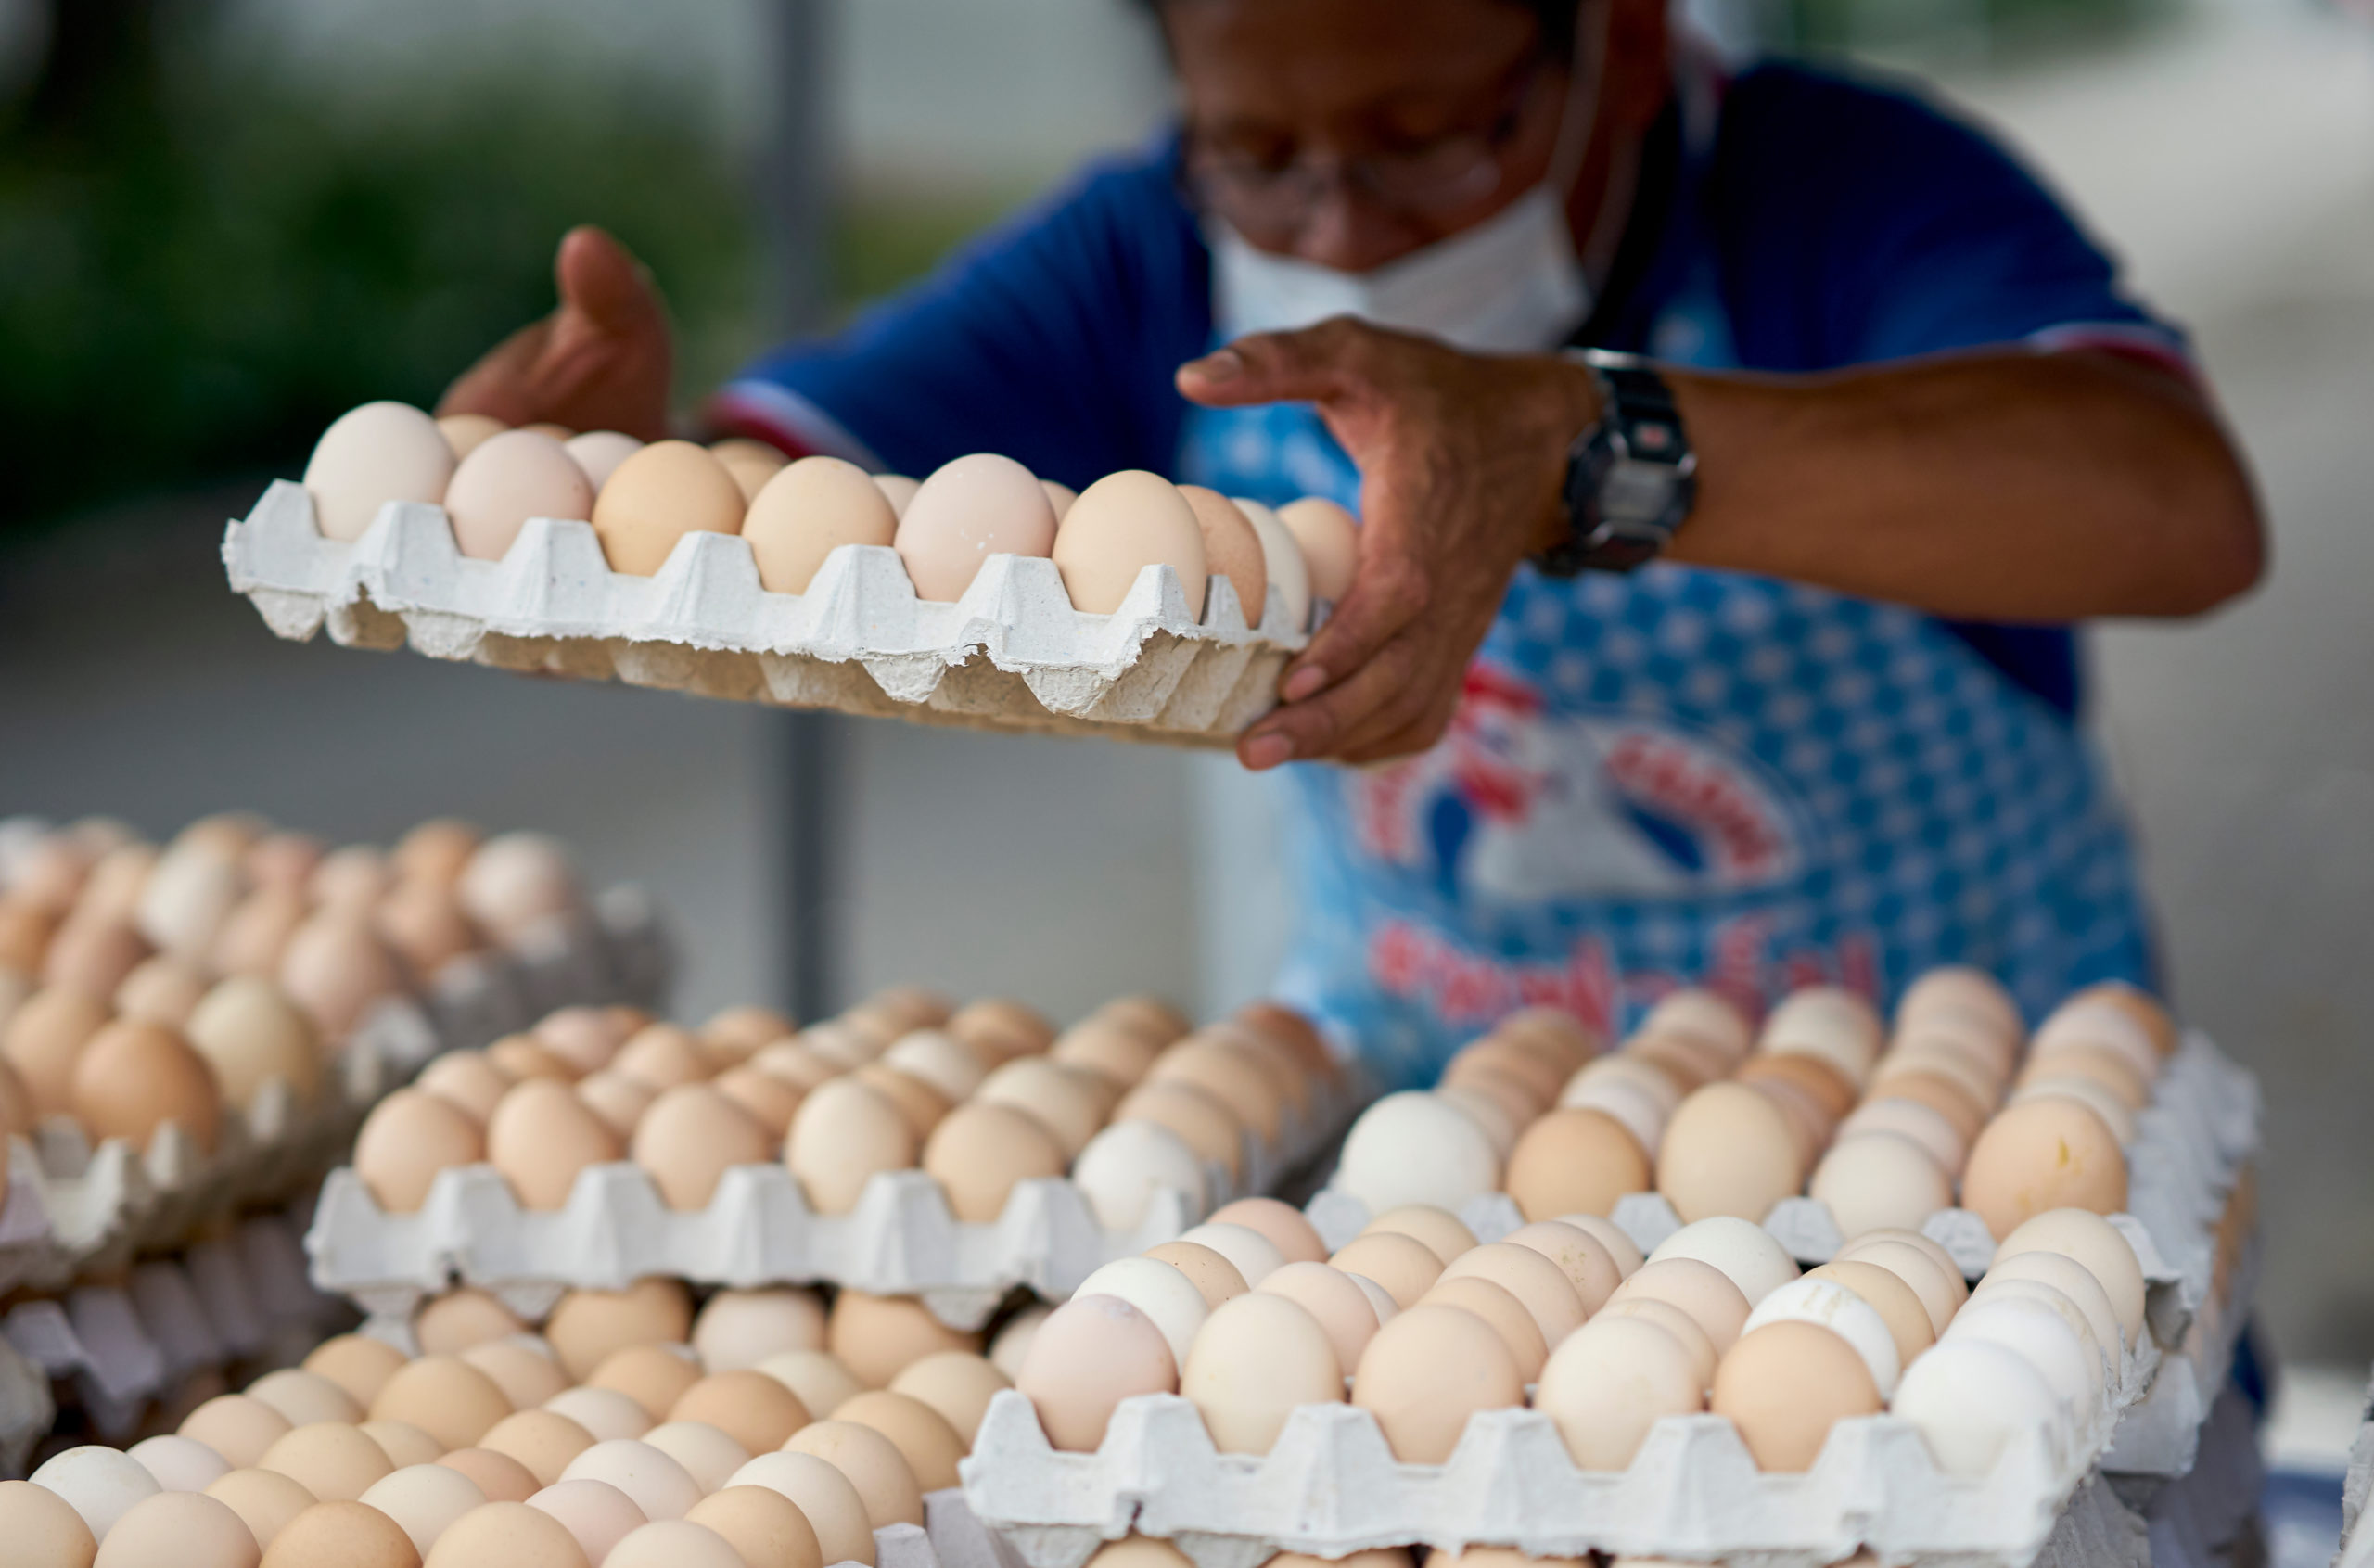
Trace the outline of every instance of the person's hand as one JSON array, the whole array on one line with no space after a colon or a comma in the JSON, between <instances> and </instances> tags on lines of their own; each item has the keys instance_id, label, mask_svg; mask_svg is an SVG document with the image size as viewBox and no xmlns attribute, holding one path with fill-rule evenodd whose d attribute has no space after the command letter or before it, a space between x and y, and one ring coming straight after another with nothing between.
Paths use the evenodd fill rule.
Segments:
<instances>
[{"instance_id":1,"label":"person's hand","mask_svg":"<svg viewBox=\"0 0 2374 1568\"><path fill-rule=\"evenodd\" d=\"M1564 521L1560 494L1568 446L1598 415L1598 392L1587 370L1554 357L1481 357L1341 317L1298 332L1250 336L1181 368L1176 382L1185 397L1212 407L1309 401L1361 471L1359 550L1354 580L1326 625L1282 674L1281 706L1241 736L1237 755L1250 770L1322 757L1358 764L1425 750L1444 733L1458 702L1466 669L1495 618L1519 562L1555 539Z\"/></svg>"},{"instance_id":2,"label":"person's hand","mask_svg":"<svg viewBox=\"0 0 2374 1568\"><path fill-rule=\"evenodd\" d=\"M439 403L438 414L480 414L514 426L550 421L575 430L612 429L649 441L668 435L672 349L666 310L648 274L625 248L602 229L581 225L563 236L554 268L560 303L551 314L515 332L451 385Z\"/></svg>"}]
</instances>

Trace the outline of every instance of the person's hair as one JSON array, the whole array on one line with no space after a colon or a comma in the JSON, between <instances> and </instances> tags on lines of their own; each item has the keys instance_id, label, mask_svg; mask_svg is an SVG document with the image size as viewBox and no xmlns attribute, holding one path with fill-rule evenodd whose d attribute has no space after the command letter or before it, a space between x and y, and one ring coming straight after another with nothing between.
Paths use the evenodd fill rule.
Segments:
<instances>
[{"instance_id":1,"label":"person's hair","mask_svg":"<svg viewBox=\"0 0 2374 1568\"><path fill-rule=\"evenodd\" d=\"M1577 13L1583 0L1492 0L1492 3L1513 6L1533 15L1539 28L1541 51L1551 58L1564 64L1574 53ZM1136 4L1157 19L1166 6L1182 0L1135 0Z\"/></svg>"}]
</instances>

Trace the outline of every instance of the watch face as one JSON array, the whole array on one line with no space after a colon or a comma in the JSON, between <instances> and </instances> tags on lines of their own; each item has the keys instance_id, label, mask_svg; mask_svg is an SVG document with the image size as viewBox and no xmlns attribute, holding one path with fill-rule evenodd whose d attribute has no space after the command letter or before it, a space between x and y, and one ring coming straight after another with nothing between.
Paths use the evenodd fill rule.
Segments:
<instances>
[{"instance_id":1,"label":"watch face","mask_svg":"<svg viewBox=\"0 0 2374 1568\"><path fill-rule=\"evenodd\" d=\"M1598 504L1602 515L1609 519L1662 525L1671 508L1676 486L1674 470L1666 465L1619 460L1607 473L1599 491Z\"/></svg>"}]
</instances>

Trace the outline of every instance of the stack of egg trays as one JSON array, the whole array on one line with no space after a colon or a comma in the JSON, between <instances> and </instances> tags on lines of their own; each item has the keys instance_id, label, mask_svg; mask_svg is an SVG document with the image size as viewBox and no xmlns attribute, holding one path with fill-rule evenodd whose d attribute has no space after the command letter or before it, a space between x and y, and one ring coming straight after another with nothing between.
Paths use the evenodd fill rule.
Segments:
<instances>
[{"instance_id":1,"label":"stack of egg trays","mask_svg":"<svg viewBox=\"0 0 2374 1568\"><path fill-rule=\"evenodd\" d=\"M1634 1555L1707 1559L1756 1568L1819 1568L1868 1547L1888 1562L2014 1568L2035 1562L2147 1562L2138 1531L2099 1472L2123 1421L2143 1409L2211 1294L2214 1224L2258 1134L2255 1083L2196 1034L2167 1066L2129 1152L2131 1212L2111 1217L2136 1251L2147 1281L2147 1324L2067 1452L2055 1453L2041 1431L2008 1447L1992 1474L1977 1482L1939 1472L1913 1425L1886 1414L1838 1422L1815 1467L1804 1475L1758 1472L1731 1423L1712 1414L1660 1420L1626 1472L1588 1474L1576 1470L1547 1415L1523 1409L1478 1413L1444 1466L1398 1463L1370 1412L1344 1404L1297 1409L1268 1456L1219 1455L1192 1404L1173 1395L1125 1399L1095 1454L1053 1451L1023 1396L998 1396L964 1468L968 1500L1024 1568L1077 1568L1100 1543L1132 1530L1174 1539L1203 1568L1252 1568L1278 1549L1334 1557L1376 1546L1514 1544L1533 1556ZM1843 1243L1826 1205L1795 1199L1776 1206L1765 1227L1803 1263L1825 1262ZM1984 1273L1995 1243L1975 1214L1946 1209L1922 1226L1974 1278ZM1613 1218L1647 1253L1680 1225L1665 1199L1646 1192L1620 1201ZM1356 1197L1330 1188L1307 1211L1330 1248L1346 1243L1371 1217ZM1524 1222L1511 1199L1497 1193L1472 1202L1461 1215L1481 1240L1497 1240ZM2207 1384L2195 1429L2217 1390Z\"/></svg>"},{"instance_id":2,"label":"stack of egg trays","mask_svg":"<svg viewBox=\"0 0 2374 1568\"><path fill-rule=\"evenodd\" d=\"M302 1221L293 1213L251 1216L220 1237L194 1243L179 1255L143 1261L118 1280L77 1284L59 1296L19 1301L0 1317L0 1344L36 1369L42 1379L70 1383L93 1430L103 1439L121 1442L137 1431L154 1402L170 1396L196 1373L244 1364L291 1364L350 1316L346 1306L313 1290L306 1279L300 1235Z\"/></svg>"},{"instance_id":3,"label":"stack of egg trays","mask_svg":"<svg viewBox=\"0 0 2374 1568\"><path fill-rule=\"evenodd\" d=\"M324 627L340 645L415 651L517 670L685 691L702 695L977 728L1066 733L1192 746L1223 746L1270 706L1283 661L1307 641L1274 588L1252 625L1225 577L1213 576L1200 621L1174 568L1149 565L1112 615L1076 611L1051 559L993 555L957 603L920 601L896 552L885 546L845 545L832 552L804 595L765 592L748 542L735 534L687 532L653 578L611 572L590 523L531 518L500 562L462 557L442 507L391 501L356 542L325 540L302 486L275 480L245 520L231 522L222 549L232 589L250 599L276 635L307 641Z\"/></svg>"},{"instance_id":4,"label":"stack of egg trays","mask_svg":"<svg viewBox=\"0 0 2374 1568\"><path fill-rule=\"evenodd\" d=\"M417 1213L385 1213L350 1167L329 1175L306 1242L317 1287L350 1298L376 1319L407 1318L420 1300L463 1283L487 1290L529 1320L540 1320L567 1288L619 1289L652 1274L734 1288L786 1283L833 1283L874 1294L916 1296L951 1327L977 1329L1017 1286L1059 1300L1104 1264L1174 1239L1201 1219L1183 1192L1158 1190L1137 1226L1107 1230L1068 1178L1018 1182L995 1222L956 1220L936 1179L918 1169L875 1173L849 1214L817 1215L782 1163L743 1166L726 1170L709 1205L697 1211L671 1211L640 1166L619 1162L583 1169L559 1211L523 1210L498 1172L486 1164L440 1171ZM1325 1147L1369 1095L1348 1070L1316 1090L1306 1116L1287 1108L1274 1149L1248 1137L1243 1184L1232 1187L1217 1163L1205 1167L1214 1206L1235 1196L1266 1192Z\"/></svg>"},{"instance_id":5,"label":"stack of egg trays","mask_svg":"<svg viewBox=\"0 0 2374 1568\"><path fill-rule=\"evenodd\" d=\"M281 1199L315 1181L343 1155L368 1108L444 1051L482 1046L566 1004L619 1002L656 1008L663 1001L673 961L658 913L647 895L630 886L600 894L587 918L554 922L508 952L470 955L441 970L425 996L388 998L374 1008L329 1064L322 1092L308 1105L283 1081L267 1082L247 1108L225 1106L213 1152L209 1155L176 1124L160 1127L144 1150L121 1138L94 1144L71 1117L49 1117L30 1136L8 1140L8 1195L0 1208L0 1291L59 1291L82 1274L120 1270L140 1253L170 1249L213 1217Z\"/></svg>"}]
</instances>

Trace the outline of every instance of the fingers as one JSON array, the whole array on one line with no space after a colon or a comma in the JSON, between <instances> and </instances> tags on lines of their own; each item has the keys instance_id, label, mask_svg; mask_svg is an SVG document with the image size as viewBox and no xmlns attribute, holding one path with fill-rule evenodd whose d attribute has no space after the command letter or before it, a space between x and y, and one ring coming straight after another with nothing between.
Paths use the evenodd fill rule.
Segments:
<instances>
[{"instance_id":1,"label":"fingers","mask_svg":"<svg viewBox=\"0 0 2374 1568\"><path fill-rule=\"evenodd\" d=\"M1381 738L1409 725L1432 697L1417 692L1415 682L1421 672L1421 650L1409 638L1396 641L1321 696L1285 705L1264 719L1239 741L1238 757L1248 769L1259 771L1291 760L1336 755L1347 746Z\"/></svg>"},{"instance_id":2,"label":"fingers","mask_svg":"<svg viewBox=\"0 0 2374 1568\"><path fill-rule=\"evenodd\" d=\"M1328 402L1365 389L1388 336L1344 316L1299 331L1249 335L1180 368L1175 382L1183 397L1209 406L1237 406L1283 401Z\"/></svg>"},{"instance_id":3,"label":"fingers","mask_svg":"<svg viewBox=\"0 0 2374 1568\"><path fill-rule=\"evenodd\" d=\"M1338 678L1361 669L1387 644L1423 618L1433 596L1433 585L1425 569L1399 550L1381 519L1376 532L1365 534L1352 588L1308 647L1290 666L1279 688L1282 698L1289 704L1313 696Z\"/></svg>"},{"instance_id":4,"label":"fingers","mask_svg":"<svg viewBox=\"0 0 2374 1568\"><path fill-rule=\"evenodd\" d=\"M642 328L664 313L649 274L624 246L605 231L593 225L580 225L565 235L555 257L555 281L565 309L572 308L597 325L612 331L627 332Z\"/></svg>"}]
</instances>

